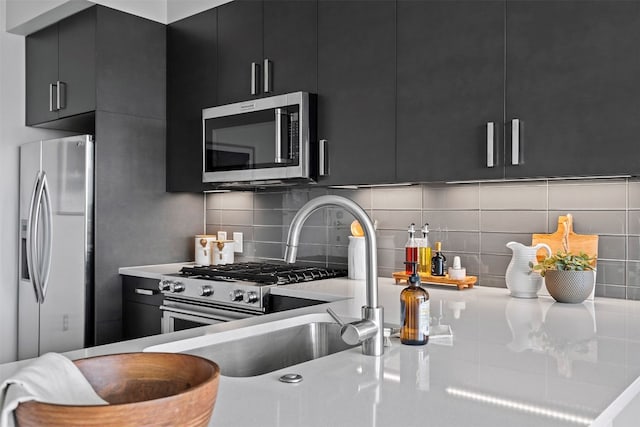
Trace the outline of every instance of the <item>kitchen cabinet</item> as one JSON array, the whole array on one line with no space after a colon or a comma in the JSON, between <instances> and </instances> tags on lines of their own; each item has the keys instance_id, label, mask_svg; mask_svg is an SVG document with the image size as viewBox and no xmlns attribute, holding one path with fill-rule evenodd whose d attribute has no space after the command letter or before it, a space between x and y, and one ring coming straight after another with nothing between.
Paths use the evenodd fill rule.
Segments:
<instances>
[{"instance_id":1,"label":"kitchen cabinet","mask_svg":"<svg viewBox=\"0 0 640 427\"><path fill-rule=\"evenodd\" d=\"M640 56L637 45L640 38L640 3L623 1L508 1L506 13L506 70L506 120L517 119L522 120L521 145L523 163L517 166L506 163L506 177L537 177L632 174L640 171L637 159L640 154L640 147L635 140L640 131L640 86L637 79L640 74ZM507 159L511 160L511 140L507 138ZM506 131L509 136L512 131L507 126Z\"/></svg>"},{"instance_id":2,"label":"kitchen cabinet","mask_svg":"<svg viewBox=\"0 0 640 427\"><path fill-rule=\"evenodd\" d=\"M159 308L162 303L162 295L158 289L158 280L131 276L122 275L123 315L123 339L130 339L159 334L161 333L161 312Z\"/></svg>"},{"instance_id":3,"label":"kitchen cabinet","mask_svg":"<svg viewBox=\"0 0 640 427\"><path fill-rule=\"evenodd\" d=\"M327 143L329 175L318 178L320 184L369 184L393 182L395 178L395 106L396 30L395 1L320 1L318 3L318 139L325 139Z\"/></svg>"},{"instance_id":4,"label":"kitchen cabinet","mask_svg":"<svg viewBox=\"0 0 640 427\"><path fill-rule=\"evenodd\" d=\"M499 138L503 120L504 82L504 1L413 1L399 0L397 4L397 141L396 182L438 181L503 178L503 139ZM487 125L494 122L494 139L487 140ZM488 156L493 161L494 167L488 167Z\"/></svg>"},{"instance_id":5,"label":"kitchen cabinet","mask_svg":"<svg viewBox=\"0 0 640 427\"><path fill-rule=\"evenodd\" d=\"M214 8L173 23L167 26L167 147L166 166L167 170L166 183L167 191L185 191L200 192L207 189L202 180L202 109L217 104L217 84L218 80L217 53L217 9Z\"/></svg>"},{"instance_id":6,"label":"kitchen cabinet","mask_svg":"<svg viewBox=\"0 0 640 427\"><path fill-rule=\"evenodd\" d=\"M95 57L96 39L96 8L90 8L26 37L26 125L35 125L95 110L96 102L95 79L96 61Z\"/></svg>"},{"instance_id":7,"label":"kitchen cabinet","mask_svg":"<svg viewBox=\"0 0 640 427\"><path fill-rule=\"evenodd\" d=\"M297 91L316 92L316 45L317 35L316 0L295 1L291 0L237 0L218 7L218 64L219 70L218 103L223 104L243 101L256 96L266 96Z\"/></svg>"}]
</instances>

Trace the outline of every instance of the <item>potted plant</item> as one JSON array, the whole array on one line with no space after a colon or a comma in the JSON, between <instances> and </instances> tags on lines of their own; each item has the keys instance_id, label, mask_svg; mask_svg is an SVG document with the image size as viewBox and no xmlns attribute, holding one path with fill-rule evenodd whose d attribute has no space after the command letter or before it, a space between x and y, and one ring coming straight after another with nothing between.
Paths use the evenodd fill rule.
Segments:
<instances>
[{"instance_id":1,"label":"potted plant","mask_svg":"<svg viewBox=\"0 0 640 427\"><path fill-rule=\"evenodd\" d=\"M579 303L585 300L591 293L593 289L595 280L593 264L594 258L582 252L576 255L570 252L562 252L558 251L556 254L546 258L538 264L529 263L533 271L539 271L541 276L545 277L545 283L550 295L558 302L571 303Z\"/></svg>"}]
</instances>

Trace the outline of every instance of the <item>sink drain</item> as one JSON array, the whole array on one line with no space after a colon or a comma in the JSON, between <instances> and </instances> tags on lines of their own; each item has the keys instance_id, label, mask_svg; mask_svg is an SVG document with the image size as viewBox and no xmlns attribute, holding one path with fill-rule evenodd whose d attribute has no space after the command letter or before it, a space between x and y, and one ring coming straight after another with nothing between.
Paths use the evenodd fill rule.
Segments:
<instances>
[{"instance_id":1,"label":"sink drain","mask_svg":"<svg viewBox=\"0 0 640 427\"><path fill-rule=\"evenodd\" d=\"M279 379L281 382L288 383L298 383L302 381L303 377L299 374L284 374L286 375L282 375Z\"/></svg>"}]
</instances>

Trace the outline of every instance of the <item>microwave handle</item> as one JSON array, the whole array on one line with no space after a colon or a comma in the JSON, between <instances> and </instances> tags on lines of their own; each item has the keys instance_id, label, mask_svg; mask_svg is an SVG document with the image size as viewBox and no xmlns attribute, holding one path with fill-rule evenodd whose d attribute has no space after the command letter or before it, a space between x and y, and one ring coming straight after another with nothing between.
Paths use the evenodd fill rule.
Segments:
<instances>
[{"instance_id":1,"label":"microwave handle","mask_svg":"<svg viewBox=\"0 0 640 427\"><path fill-rule=\"evenodd\" d=\"M287 122L288 114L286 110L282 108L275 108L275 118L276 122L275 131L275 163L283 163L284 161L282 154L283 140L283 134L288 135L288 126Z\"/></svg>"}]
</instances>

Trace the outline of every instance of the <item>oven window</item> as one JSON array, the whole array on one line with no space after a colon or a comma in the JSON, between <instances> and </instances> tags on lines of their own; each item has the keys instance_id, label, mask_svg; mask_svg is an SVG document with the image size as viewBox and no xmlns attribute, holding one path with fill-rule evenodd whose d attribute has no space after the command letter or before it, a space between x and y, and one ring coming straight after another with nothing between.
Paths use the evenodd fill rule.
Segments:
<instances>
[{"instance_id":1,"label":"oven window","mask_svg":"<svg viewBox=\"0 0 640 427\"><path fill-rule=\"evenodd\" d=\"M174 330L175 331L179 331L193 328L208 325L209 323L196 322L188 320L177 318L173 318Z\"/></svg>"},{"instance_id":2,"label":"oven window","mask_svg":"<svg viewBox=\"0 0 640 427\"><path fill-rule=\"evenodd\" d=\"M298 165L299 159L299 105L246 113L226 117L205 119L205 142L205 171L209 172L266 168Z\"/></svg>"}]
</instances>

